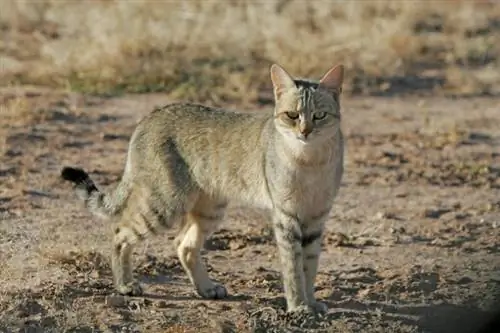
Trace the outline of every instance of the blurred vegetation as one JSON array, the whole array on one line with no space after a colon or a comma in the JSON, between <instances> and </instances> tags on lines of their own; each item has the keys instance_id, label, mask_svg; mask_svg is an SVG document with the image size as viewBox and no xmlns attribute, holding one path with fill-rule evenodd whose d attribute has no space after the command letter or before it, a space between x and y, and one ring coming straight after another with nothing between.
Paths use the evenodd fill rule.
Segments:
<instances>
[{"instance_id":1,"label":"blurred vegetation","mask_svg":"<svg viewBox=\"0 0 500 333\"><path fill-rule=\"evenodd\" d=\"M174 98L217 103L265 103L271 101L270 81L268 71L270 64L277 61L294 76L318 78L334 64L343 62L348 70L345 90L350 93L388 94L415 93L444 93L460 95L500 94L500 3L493 1L318 1L280 0L258 1L243 0L221 1L117 1L113 0L75 1L41 0L34 1L0 0L0 85L34 84L100 94L116 94L126 92L166 92Z\"/></svg>"}]
</instances>

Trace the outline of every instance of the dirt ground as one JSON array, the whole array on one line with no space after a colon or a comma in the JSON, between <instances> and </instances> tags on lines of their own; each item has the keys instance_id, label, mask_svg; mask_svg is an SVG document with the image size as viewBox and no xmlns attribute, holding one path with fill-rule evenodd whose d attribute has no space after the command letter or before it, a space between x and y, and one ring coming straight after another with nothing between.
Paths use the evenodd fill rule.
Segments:
<instances>
[{"instance_id":1,"label":"dirt ground","mask_svg":"<svg viewBox=\"0 0 500 333\"><path fill-rule=\"evenodd\" d=\"M317 283L317 297L329 305L330 311L322 318L293 318L285 314L277 255L270 232L266 225L266 213L232 207L223 228L207 241L205 254L212 277L226 285L231 295L227 300L211 301L199 299L189 284L172 248L173 231L149 240L137 248L135 273L145 285L146 297L120 297L113 294L109 264L111 226L87 213L69 185L57 177L63 164L84 167L103 188L113 186L121 175L129 138L138 119L154 107L169 102L164 95L129 95L110 99L26 87L0 90L2 110L0 131L0 332L336 332L474 332L500 304L500 98L345 97L343 104L343 127L347 139L346 174L328 226ZM262 107L254 112L271 112L269 107Z\"/></svg>"}]
</instances>

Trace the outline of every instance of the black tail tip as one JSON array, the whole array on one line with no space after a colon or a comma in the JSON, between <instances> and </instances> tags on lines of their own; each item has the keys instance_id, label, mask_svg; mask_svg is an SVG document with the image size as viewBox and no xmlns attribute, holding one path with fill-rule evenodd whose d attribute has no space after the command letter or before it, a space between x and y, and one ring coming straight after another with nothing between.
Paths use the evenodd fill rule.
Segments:
<instances>
[{"instance_id":1,"label":"black tail tip","mask_svg":"<svg viewBox=\"0 0 500 333\"><path fill-rule=\"evenodd\" d=\"M61 172L61 177L65 180L78 184L83 182L87 180L89 177L88 175L83 169L79 168L68 167L64 167Z\"/></svg>"}]
</instances>

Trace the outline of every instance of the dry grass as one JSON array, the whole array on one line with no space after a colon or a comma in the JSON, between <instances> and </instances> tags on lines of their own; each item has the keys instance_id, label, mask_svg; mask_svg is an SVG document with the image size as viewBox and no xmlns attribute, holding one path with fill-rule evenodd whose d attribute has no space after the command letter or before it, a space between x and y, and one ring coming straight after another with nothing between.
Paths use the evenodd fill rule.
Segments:
<instances>
[{"instance_id":1,"label":"dry grass","mask_svg":"<svg viewBox=\"0 0 500 333\"><path fill-rule=\"evenodd\" d=\"M0 84L38 84L62 87L80 91L103 93L163 91L176 98L215 102L269 102L269 80L267 71L271 62L278 62L295 75L317 77L338 61L345 63L349 70L347 90L353 92L400 92L405 89L429 91L438 88L457 94L500 93L500 3L493 1L356 1L348 2L281 0L259 1L240 0L226 1L62 1L46 0L32 1L1 0L0 27Z\"/></svg>"},{"instance_id":2,"label":"dry grass","mask_svg":"<svg viewBox=\"0 0 500 333\"><path fill-rule=\"evenodd\" d=\"M4 99L6 101L0 107L2 118L5 122L5 124L8 124L12 126L23 125L29 123L41 121L45 116L45 115L42 109L37 112L33 111L34 106L29 99L24 97L12 96L12 98Z\"/></svg>"}]
</instances>

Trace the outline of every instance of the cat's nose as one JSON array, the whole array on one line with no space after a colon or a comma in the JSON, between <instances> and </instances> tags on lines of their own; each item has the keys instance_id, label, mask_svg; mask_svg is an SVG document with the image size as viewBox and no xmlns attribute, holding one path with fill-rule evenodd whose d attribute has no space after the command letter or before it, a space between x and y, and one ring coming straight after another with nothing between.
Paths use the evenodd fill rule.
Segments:
<instances>
[{"instance_id":1,"label":"cat's nose","mask_svg":"<svg viewBox=\"0 0 500 333\"><path fill-rule=\"evenodd\" d=\"M304 138L307 138L310 133L312 132L312 129L313 128L305 126L307 127L300 128L300 132Z\"/></svg>"}]
</instances>

